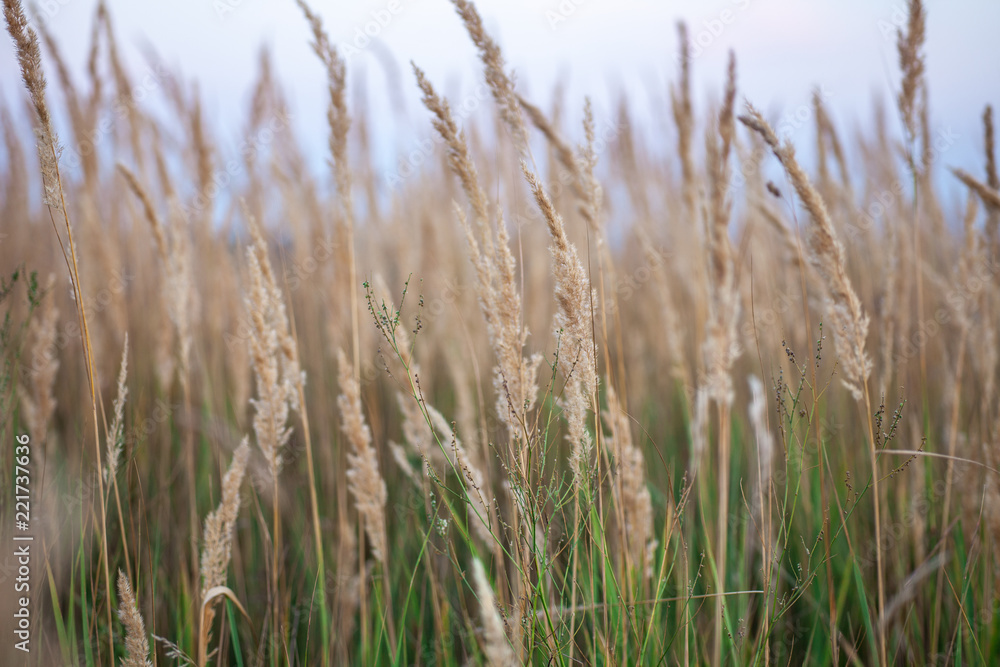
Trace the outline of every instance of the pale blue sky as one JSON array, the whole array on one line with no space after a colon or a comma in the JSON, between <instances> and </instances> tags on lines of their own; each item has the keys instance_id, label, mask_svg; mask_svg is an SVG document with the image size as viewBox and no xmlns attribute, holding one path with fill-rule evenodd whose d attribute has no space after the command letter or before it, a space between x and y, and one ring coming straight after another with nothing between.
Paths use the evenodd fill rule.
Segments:
<instances>
[{"instance_id":1,"label":"pale blue sky","mask_svg":"<svg viewBox=\"0 0 1000 667\"><path fill-rule=\"evenodd\" d=\"M740 93L768 112L791 111L806 103L814 86L824 85L837 122L846 132L870 119L873 91L890 101L898 79L893 23L903 17L903 0L536 0L478 0L487 27L500 42L523 90L546 105L555 81L565 79L573 118L578 118L584 95L593 96L599 117L610 117L617 94L628 92L645 123L663 124L669 116L665 92L676 71L676 19L686 19L694 39L704 45L693 66L699 107L720 87L727 49L734 48L738 57ZM139 46L147 41L170 63L199 81L207 110L219 128L223 144L237 145L260 46L267 43L292 103L300 136L316 137L315 147L325 144L325 92L322 70L309 48L308 27L292 0L174 0L170 2L108 0L118 34L134 73L143 69ZM352 75L365 77L376 124L385 127L378 149L384 156L430 132L407 63L414 59L450 97L469 95L481 78L472 46L447 0L313 0L336 44L349 45L379 15L387 25L376 28L380 49L368 46L351 59ZM928 0L928 67L934 128L956 132L960 139L943 160L980 171L982 140L978 122L985 103L1000 104L1000 2ZM78 72L82 72L95 0L41 0L38 7ZM391 115L384 58L375 57L378 50L391 55L399 69L409 119L401 126ZM9 104L15 99L18 77L8 39L0 47L0 91ZM812 142L811 127L792 137L801 145Z\"/></svg>"}]
</instances>

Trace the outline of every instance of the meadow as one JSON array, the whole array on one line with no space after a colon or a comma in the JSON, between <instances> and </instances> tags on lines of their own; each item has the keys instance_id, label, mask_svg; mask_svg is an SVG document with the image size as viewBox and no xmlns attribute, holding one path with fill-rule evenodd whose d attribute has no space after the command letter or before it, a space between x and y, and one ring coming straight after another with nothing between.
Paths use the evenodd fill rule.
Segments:
<instances>
[{"instance_id":1,"label":"meadow","mask_svg":"<svg viewBox=\"0 0 1000 667\"><path fill-rule=\"evenodd\" d=\"M262 51L237 157L225 151L194 87L158 62L124 63L110 12L98 2L82 81L43 22L31 24L20 0L3 0L5 28L14 43L24 85L4 93L0 169L0 544L0 662L6 665L827 665L992 664L1000 655L1000 411L997 391L1000 312L1000 182L995 161L994 118L984 86L980 164L951 164L948 137L935 132L925 77L927 16L921 0L909 0L898 41L897 84L856 131L836 126L819 87L794 132L740 94L739 53L730 54L723 88L699 100L690 37L682 22L663 128L635 123L636 102L623 96L609 118L556 90L545 105L527 95L472 1L450 0L481 61L481 100L452 99L413 62L402 84L421 91L427 140L400 160L387 183L371 148L373 111L350 94L352 71L308 2L297 0L297 15L328 93L327 171L317 171L268 54ZM31 532L30 566L18 561L16 537ZM943 195L945 181L961 184L961 203ZM157 90L144 95L143 72L154 72Z\"/></svg>"}]
</instances>

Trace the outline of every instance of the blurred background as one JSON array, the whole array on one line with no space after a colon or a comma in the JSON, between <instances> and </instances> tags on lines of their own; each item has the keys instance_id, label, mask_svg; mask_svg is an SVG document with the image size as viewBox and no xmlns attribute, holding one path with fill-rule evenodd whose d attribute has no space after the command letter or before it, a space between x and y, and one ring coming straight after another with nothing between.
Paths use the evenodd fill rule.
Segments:
<instances>
[{"instance_id":1,"label":"blurred background","mask_svg":"<svg viewBox=\"0 0 1000 667\"><path fill-rule=\"evenodd\" d=\"M565 86L567 127L579 127L584 96L593 98L598 119L613 119L617 102L625 94L634 104L633 121L674 134L669 112L669 82L676 78L677 20L688 22L694 47L693 75L697 115L721 89L727 51L734 48L738 58L740 93L784 126L803 154L811 155L812 117L796 122L795 114L808 114L811 90L819 86L839 128L847 134L872 122L874 101L880 98L890 108L898 77L895 32L905 19L904 1L845 0L480 0L477 4L491 34L496 35L514 72L531 72L517 81L522 90L543 107L550 105L556 85ZM261 49L266 47L292 107L295 131L314 151L308 156L318 170L326 167L326 91L322 67L310 50L308 26L292 0L176 0L169 2L107 1L128 64L148 62L153 53L188 84L195 80L220 144L236 155ZM363 100L373 127L371 147L388 181L397 156L430 135L429 119L420 105L409 62L419 64L456 104L473 96L481 77L471 43L447 0L315 0L310 4L323 16L328 32L348 58L353 107ZM995 32L1000 23L1000 3L986 0L947 2L931 0L928 5L928 77L934 131L953 137L939 165L981 163L980 115L985 102L998 103L1000 48ZM95 0L42 0L34 4L34 21L46 21L83 84ZM0 47L0 94L9 107L21 112L23 95L10 42L5 39ZM142 91L156 105L160 82L152 68ZM959 195L957 184L943 178L948 194ZM488 105L479 105L473 113L488 113ZM145 71L131 72L141 83Z\"/></svg>"}]
</instances>

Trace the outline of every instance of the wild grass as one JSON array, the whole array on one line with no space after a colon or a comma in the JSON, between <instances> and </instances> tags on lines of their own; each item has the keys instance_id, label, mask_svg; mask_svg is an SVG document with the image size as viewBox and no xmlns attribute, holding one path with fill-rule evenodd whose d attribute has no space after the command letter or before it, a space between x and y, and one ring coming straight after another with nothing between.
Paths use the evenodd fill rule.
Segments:
<instances>
[{"instance_id":1,"label":"wild grass","mask_svg":"<svg viewBox=\"0 0 1000 667\"><path fill-rule=\"evenodd\" d=\"M898 41L897 122L882 108L869 128L847 135L817 91L810 101L813 125L787 137L739 89L738 54L730 54L723 88L705 101L693 96L699 75L683 23L666 130L633 123L636 101L622 97L613 113L555 90L550 107L526 94L474 4L455 0L454 38L464 29L476 48L491 100L475 114L464 113L415 62L405 85L422 95L424 133L438 135L430 158L389 188L371 147L375 113L350 86L354 76L314 9L300 0L302 34L317 54L316 83L327 87L329 174L310 171L311 146L275 125L291 108L265 51L244 125L254 148L232 158L198 95L178 75L164 78L153 100L130 97L133 63L123 61L105 4L95 10L85 81L77 81L47 29L36 36L18 0L3 1L29 104L0 106L4 153L1 165L0 475L14 478L14 435L30 435L36 556L30 581L35 650L26 656L0 641L2 664L466 665L575 664L992 664L1000 654L1000 471L997 387L1000 303L1000 200L992 107L983 99L983 165L957 165L932 145L934 120L926 83L925 32L935 19L915 0ZM69 163L111 110L117 119L92 151ZM9 538L15 510L6 496L0 506L0 539ZM951 202L940 184L951 177L968 197ZM224 185L215 177L230 159L241 167ZM812 140L816 162L807 165L795 151Z\"/></svg>"}]
</instances>

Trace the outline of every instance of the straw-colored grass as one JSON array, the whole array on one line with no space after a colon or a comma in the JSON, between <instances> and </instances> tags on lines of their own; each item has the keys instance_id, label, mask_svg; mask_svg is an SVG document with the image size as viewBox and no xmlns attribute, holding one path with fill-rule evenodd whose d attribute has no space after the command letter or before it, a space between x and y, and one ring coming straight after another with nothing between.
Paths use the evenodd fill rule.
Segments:
<instances>
[{"instance_id":1,"label":"straw-colored grass","mask_svg":"<svg viewBox=\"0 0 1000 667\"><path fill-rule=\"evenodd\" d=\"M998 391L1000 292L1000 194L990 90L983 88L981 160L965 165L931 146L936 126L925 75L936 54L925 47L936 17L912 0L898 37L899 83L889 94L896 111L848 133L820 88L803 94L814 123L790 132L738 97L737 54L731 54L717 95L697 96L704 73L682 22L665 127L634 122L643 100L622 97L614 106L529 89L530 70L514 74L489 17L469 1L452 0L458 19L439 38L472 40L488 95L474 108L424 70L392 83L420 96L425 110L411 119L383 114L367 102L363 77L323 27L340 18L298 1L301 35L319 59L306 75L325 91L326 137L299 142L271 54L261 53L239 152L210 113L209 97L149 55L159 86L147 97L132 96L140 64L124 57L103 1L95 9L84 68L71 63L54 23L34 31L19 1L3 0L4 16L28 98L0 100L0 311L0 475L17 482L31 468L33 652L26 657L0 641L0 664L393 665L992 664L1000 653L1000 475ZM415 167L407 154L387 184L381 141L416 128L431 147ZM19 508L0 502L0 538L7 540ZM311 169L319 153L330 159L328 171Z\"/></svg>"}]
</instances>

